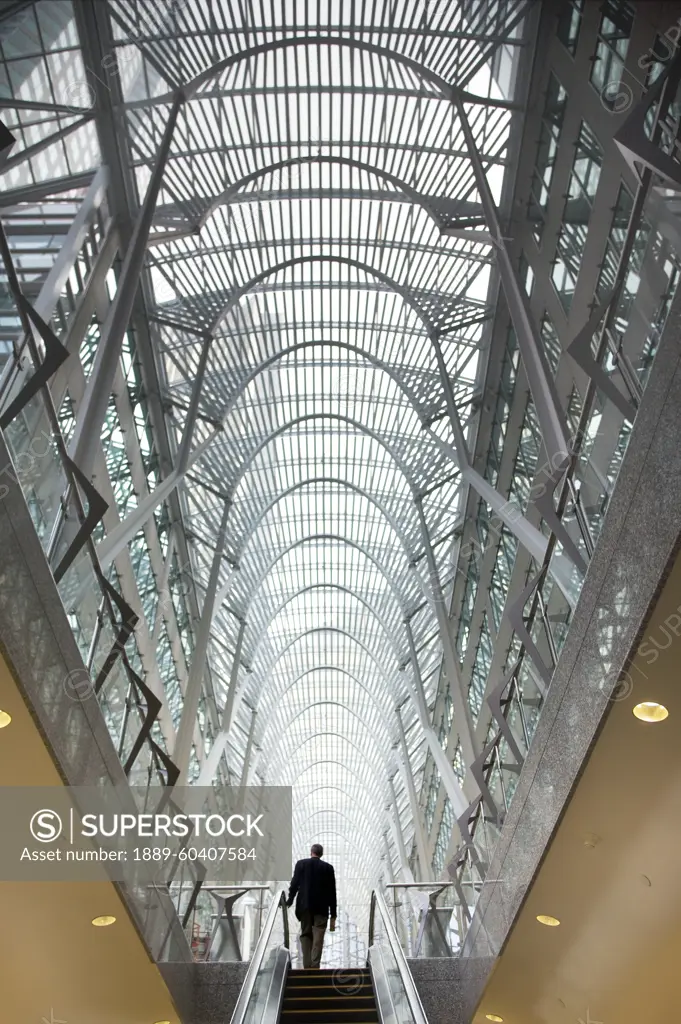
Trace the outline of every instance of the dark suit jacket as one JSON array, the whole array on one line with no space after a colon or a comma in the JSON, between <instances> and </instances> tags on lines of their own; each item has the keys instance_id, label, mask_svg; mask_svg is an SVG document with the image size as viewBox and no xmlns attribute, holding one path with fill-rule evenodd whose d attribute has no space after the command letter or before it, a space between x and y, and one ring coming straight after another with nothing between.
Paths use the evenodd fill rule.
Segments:
<instances>
[{"instance_id":1,"label":"dark suit jacket","mask_svg":"<svg viewBox=\"0 0 681 1024\"><path fill-rule=\"evenodd\" d=\"M302 911L309 911L315 914L336 917L336 890L334 869L330 864L316 857L310 857L296 862L287 902L290 907L297 893L295 916L300 920Z\"/></svg>"}]
</instances>

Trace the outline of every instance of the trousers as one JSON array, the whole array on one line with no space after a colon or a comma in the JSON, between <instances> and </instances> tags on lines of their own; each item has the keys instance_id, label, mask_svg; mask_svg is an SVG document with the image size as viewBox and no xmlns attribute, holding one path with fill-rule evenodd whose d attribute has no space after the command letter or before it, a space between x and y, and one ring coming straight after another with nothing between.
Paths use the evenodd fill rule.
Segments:
<instances>
[{"instance_id":1,"label":"trousers","mask_svg":"<svg viewBox=\"0 0 681 1024\"><path fill-rule=\"evenodd\" d=\"M300 921L301 925L300 939L303 955L303 968L319 968L327 923L327 915L315 914L309 911L301 911Z\"/></svg>"}]
</instances>

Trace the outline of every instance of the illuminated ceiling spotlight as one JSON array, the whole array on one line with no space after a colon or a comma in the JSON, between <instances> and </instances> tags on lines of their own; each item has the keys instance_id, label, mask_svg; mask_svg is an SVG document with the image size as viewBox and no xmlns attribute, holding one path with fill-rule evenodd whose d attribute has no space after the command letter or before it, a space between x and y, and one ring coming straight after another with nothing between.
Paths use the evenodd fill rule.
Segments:
<instances>
[{"instance_id":1,"label":"illuminated ceiling spotlight","mask_svg":"<svg viewBox=\"0 0 681 1024\"><path fill-rule=\"evenodd\" d=\"M640 720L649 723L657 723L665 720L669 714L668 709L663 705L652 701L648 701L637 704L633 709L633 714Z\"/></svg>"},{"instance_id":2,"label":"illuminated ceiling spotlight","mask_svg":"<svg viewBox=\"0 0 681 1024\"><path fill-rule=\"evenodd\" d=\"M541 914L537 915L536 919L539 923L548 927L556 927L560 925L560 920L552 916L548 915Z\"/></svg>"}]
</instances>

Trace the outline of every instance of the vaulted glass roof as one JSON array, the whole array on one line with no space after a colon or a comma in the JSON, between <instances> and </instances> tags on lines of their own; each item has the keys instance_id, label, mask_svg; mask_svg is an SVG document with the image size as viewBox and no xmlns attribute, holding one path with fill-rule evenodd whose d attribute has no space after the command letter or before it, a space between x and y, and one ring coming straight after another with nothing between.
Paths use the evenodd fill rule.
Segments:
<instances>
[{"instance_id":1,"label":"vaulted glass roof","mask_svg":"<svg viewBox=\"0 0 681 1024\"><path fill-rule=\"evenodd\" d=\"M133 209L144 197L178 93L180 102L148 248L145 297L171 449L180 453L193 400L199 405L181 501L198 595L205 592L226 502L229 507L209 656L216 701L222 708L243 622L235 728L226 751L239 778L252 709L256 710L254 778L294 786L296 856L319 840L338 869L342 900L367 909L370 887L396 867L381 864L392 814L410 845L411 813L401 772L397 707L401 706L412 757L407 767L419 786L426 750L417 725L415 670L432 706L441 672L442 646L434 600L448 601L455 547L467 490L459 468L457 445L472 447L497 283L493 252L455 99L462 101L495 200L503 206L512 181L516 78L527 29L525 0L316 0L246 0L113 0L95 6L100 38L114 59L105 74L109 127L121 133L119 152L129 203ZM79 86L56 100L71 109L58 123L72 125L92 107L92 84L85 74ZM64 174L81 168L68 153L89 123L59 143ZM419 666L412 663L405 619L410 623ZM426 558L432 544L438 580Z\"/></svg>"},{"instance_id":2,"label":"vaulted glass roof","mask_svg":"<svg viewBox=\"0 0 681 1024\"><path fill-rule=\"evenodd\" d=\"M159 4L112 1L108 10L120 60L124 123L137 187L143 196L177 88L188 89L173 136L149 251L159 375L173 411L168 426L179 450L205 341L188 327L211 332L194 445L205 445L183 493L186 521L195 530L196 571L205 585L224 500L229 500L220 608L213 623L222 649L235 650L240 620L244 620L239 715L256 708L257 773L262 780L294 785L296 855L321 840L342 878L364 879L360 903L380 873L390 780L398 768L396 706L403 705L406 724L415 722L413 675L404 620L410 618L428 701L434 700L442 654L424 549L425 523L445 592L465 493L452 445L451 400L470 446L494 292L493 255L451 89L463 90L466 109L495 198L499 201L510 158L511 94L524 23L522 3L195 3ZM215 674L218 699L225 699L229 657ZM410 767L418 777L424 751Z\"/></svg>"}]
</instances>

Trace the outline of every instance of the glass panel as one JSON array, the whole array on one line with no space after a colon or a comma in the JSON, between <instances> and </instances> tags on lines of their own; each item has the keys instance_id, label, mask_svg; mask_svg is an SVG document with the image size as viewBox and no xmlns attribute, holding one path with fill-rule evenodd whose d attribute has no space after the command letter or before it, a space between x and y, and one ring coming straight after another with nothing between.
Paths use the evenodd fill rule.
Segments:
<instances>
[{"instance_id":1,"label":"glass panel","mask_svg":"<svg viewBox=\"0 0 681 1024\"><path fill-rule=\"evenodd\" d=\"M270 992L270 986L273 979L276 964L280 957L280 950L284 943L284 930L282 914L278 912L267 940L261 964L256 976L251 996L243 1020L245 1024L260 1024L264 1014Z\"/></svg>"},{"instance_id":2,"label":"glass panel","mask_svg":"<svg viewBox=\"0 0 681 1024\"><path fill-rule=\"evenodd\" d=\"M582 121L575 152L574 160L553 264L552 279L565 310L569 311L583 257L591 211L598 185L603 159L603 150L597 138L586 122Z\"/></svg>"},{"instance_id":3,"label":"glass panel","mask_svg":"<svg viewBox=\"0 0 681 1024\"><path fill-rule=\"evenodd\" d=\"M539 138L532 177L531 193L528 209L528 216L534 223L533 231L537 244L541 243L545 216L549 198L554 166L558 150L565 108L567 103L567 94L552 71L549 76L544 110L539 130Z\"/></svg>"},{"instance_id":4,"label":"glass panel","mask_svg":"<svg viewBox=\"0 0 681 1024\"><path fill-rule=\"evenodd\" d=\"M372 968L377 976L376 985L379 998L383 985L387 987L397 1020L402 1024L415 1024L417 1019L410 1004L409 996L401 975L397 957L388 938L387 926L377 908L374 921L374 946L379 955L371 957Z\"/></svg>"},{"instance_id":5,"label":"glass panel","mask_svg":"<svg viewBox=\"0 0 681 1024\"><path fill-rule=\"evenodd\" d=\"M566 48L573 56L576 52L580 31L584 0L562 0L558 16L557 37Z\"/></svg>"},{"instance_id":6,"label":"glass panel","mask_svg":"<svg viewBox=\"0 0 681 1024\"><path fill-rule=\"evenodd\" d=\"M591 73L591 81L605 103L617 111L618 89L622 76L635 13L632 5L624 0L607 0L602 5L603 14L599 28L597 45Z\"/></svg>"},{"instance_id":7,"label":"glass panel","mask_svg":"<svg viewBox=\"0 0 681 1024\"><path fill-rule=\"evenodd\" d=\"M61 507L60 498L66 489L66 475L45 413L42 395L37 393L3 432L14 462L14 472L26 499L36 531L46 553ZM7 468L5 472L13 472Z\"/></svg>"}]
</instances>

